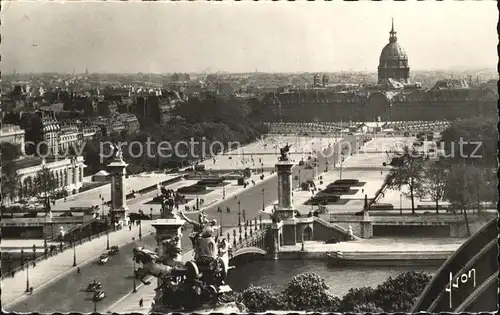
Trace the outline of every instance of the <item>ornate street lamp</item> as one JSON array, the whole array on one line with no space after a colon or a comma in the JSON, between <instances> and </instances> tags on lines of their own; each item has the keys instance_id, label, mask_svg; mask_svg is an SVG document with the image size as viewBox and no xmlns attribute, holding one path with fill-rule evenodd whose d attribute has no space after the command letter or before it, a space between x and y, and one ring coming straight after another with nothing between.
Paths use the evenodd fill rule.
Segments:
<instances>
[{"instance_id":1,"label":"ornate street lamp","mask_svg":"<svg viewBox=\"0 0 500 315\"><path fill-rule=\"evenodd\" d=\"M139 220L139 240L142 240L142 222L143 221Z\"/></svg>"},{"instance_id":2,"label":"ornate street lamp","mask_svg":"<svg viewBox=\"0 0 500 315\"><path fill-rule=\"evenodd\" d=\"M220 235L222 238L223 234L222 230L223 224L223 216L222 214L223 212L221 208L219 208L220 210Z\"/></svg>"},{"instance_id":3,"label":"ornate street lamp","mask_svg":"<svg viewBox=\"0 0 500 315\"><path fill-rule=\"evenodd\" d=\"M36 258L36 247L34 243L32 247L33 255L33 260L37 259Z\"/></svg>"},{"instance_id":4,"label":"ornate street lamp","mask_svg":"<svg viewBox=\"0 0 500 315\"><path fill-rule=\"evenodd\" d=\"M242 202L238 201L238 225L241 226L241 203ZM241 232L241 227L240 230Z\"/></svg>"},{"instance_id":5,"label":"ornate street lamp","mask_svg":"<svg viewBox=\"0 0 500 315\"><path fill-rule=\"evenodd\" d=\"M299 168L298 173L298 187L300 187L301 183L301 172Z\"/></svg>"},{"instance_id":6,"label":"ornate street lamp","mask_svg":"<svg viewBox=\"0 0 500 315\"><path fill-rule=\"evenodd\" d=\"M74 237L74 234L72 234L72 238L73 250L73 267L77 266L76 261L76 245Z\"/></svg>"},{"instance_id":7,"label":"ornate street lamp","mask_svg":"<svg viewBox=\"0 0 500 315\"><path fill-rule=\"evenodd\" d=\"M80 246L83 242L83 227L80 227L79 230L79 234Z\"/></svg>"},{"instance_id":8,"label":"ornate street lamp","mask_svg":"<svg viewBox=\"0 0 500 315\"><path fill-rule=\"evenodd\" d=\"M134 257L133 260L133 291L131 292L135 293L137 292L136 283L136 276L135 272L136 268L136 261Z\"/></svg>"},{"instance_id":9,"label":"ornate street lamp","mask_svg":"<svg viewBox=\"0 0 500 315\"><path fill-rule=\"evenodd\" d=\"M26 269L26 288L25 292L27 293L30 292L29 274L29 264L28 262Z\"/></svg>"},{"instance_id":10,"label":"ornate street lamp","mask_svg":"<svg viewBox=\"0 0 500 315\"><path fill-rule=\"evenodd\" d=\"M265 190L266 189L262 188L262 211L265 211L265 203L264 196Z\"/></svg>"},{"instance_id":11,"label":"ornate street lamp","mask_svg":"<svg viewBox=\"0 0 500 315\"><path fill-rule=\"evenodd\" d=\"M107 218L106 219L105 223L106 229L106 239L107 237L106 241L107 241L106 245L106 249L108 250L110 249L109 240L109 222Z\"/></svg>"}]
</instances>

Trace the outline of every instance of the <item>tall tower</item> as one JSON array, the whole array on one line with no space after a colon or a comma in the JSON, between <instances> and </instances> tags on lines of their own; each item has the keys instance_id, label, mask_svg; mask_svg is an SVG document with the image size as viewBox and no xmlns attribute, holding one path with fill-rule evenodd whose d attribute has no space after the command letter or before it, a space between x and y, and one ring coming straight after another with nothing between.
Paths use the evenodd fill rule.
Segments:
<instances>
[{"instance_id":1,"label":"tall tower","mask_svg":"<svg viewBox=\"0 0 500 315\"><path fill-rule=\"evenodd\" d=\"M408 84L409 82L409 71L408 58L404 50L397 41L397 33L394 28L394 22L392 19L392 25L390 33L389 43L383 48L380 57L378 69L378 83L381 84L385 83L388 79L392 79L401 83Z\"/></svg>"},{"instance_id":2,"label":"tall tower","mask_svg":"<svg viewBox=\"0 0 500 315\"><path fill-rule=\"evenodd\" d=\"M120 153L116 155L114 160L108 165L112 177L111 188L111 208L112 222L126 225L128 208L126 202L126 168L128 164L124 162L120 151Z\"/></svg>"},{"instance_id":3,"label":"tall tower","mask_svg":"<svg viewBox=\"0 0 500 315\"><path fill-rule=\"evenodd\" d=\"M296 240L297 221L295 217L295 209L293 204L292 191L292 168L294 163L289 160L287 152L282 151L281 156L276 166L278 178L278 203L275 211L279 216L281 220L282 220L278 226L273 227L276 241L283 242L284 245L295 245L297 241Z\"/></svg>"}]
</instances>

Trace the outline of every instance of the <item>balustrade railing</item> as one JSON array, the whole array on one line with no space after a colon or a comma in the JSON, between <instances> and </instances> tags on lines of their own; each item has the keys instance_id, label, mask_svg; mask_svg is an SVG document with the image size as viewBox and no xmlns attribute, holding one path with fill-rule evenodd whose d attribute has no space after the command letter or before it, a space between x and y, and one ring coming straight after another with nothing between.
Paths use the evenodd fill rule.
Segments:
<instances>
[{"instance_id":1,"label":"balustrade railing","mask_svg":"<svg viewBox=\"0 0 500 315\"><path fill-rule=\"evenodd\" d=\"M62 247L57 245L56 249L51 252L50 251L46 254L44 253L40 256L32 260L30 260L22 265L11 270L9 272L3 273L1 279L4 279L9 277L13 277L17 272L22 271L30 264L35 264L41 261L57 255L63 252L68 249L71 249L73 246L73 242L68 244L64 244ZM100 232L85 238L78 240L74 240L74 245L77 246L85 243L93 239L106 235L106 231ZM109 234L115 231L114 227L107 230ZM28 252L24 257L29 257L30 255Z\"/></svg>"}]
</instances>

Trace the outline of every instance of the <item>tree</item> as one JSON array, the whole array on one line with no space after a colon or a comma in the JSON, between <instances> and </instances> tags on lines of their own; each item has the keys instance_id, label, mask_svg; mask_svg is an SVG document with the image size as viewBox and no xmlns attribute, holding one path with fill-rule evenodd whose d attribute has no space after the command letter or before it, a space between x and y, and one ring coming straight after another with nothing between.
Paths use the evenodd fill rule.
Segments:
<instances>
[{"instance_id":1,"label":"tree","mask_svg":"<svg viewBox=\"0 0 500 315\"><path fill-rule=\"evenodd\" d=\"M497 143L498 139L497 126L497 117L472 117L474 118L460 119L453 122L448 128L443 131L441 140L444 145L445 152L452 161L461 163L466 158L470 164L481 165L497 168Z\"/></svg>"},{"instance_id":2,"label":"tree","mask_svg":"<svg viewBox=\"0 0 500 315\"><path fill-rule=\"evenodd\" d=\"M44 204L46 212L49 212L51 208L50 204L55 197L56 192L58 185L56 179L51 171L48 168L44 167L38 171L34 179L34 193L37 198L44 200Z\"/></svg>"},{"instance_id":3,"label":"tree","mask_svg":"<svg viewBox=\"0 0 500 315\"><path fill-rule=\"evenodd\" d=\"M1 142L0 145L2 163L13 161L17 159L21 156L22 152L21 146L17 144L15 144L8 142Z\"/></svg>"},{"instance_id":4,"label":"tree","mask_svg":"<svg viewBox=\"0 0 500 315\"><path fill-rule=\"evenodd\" d=\"M270 288L255 286L251 286L243 291L241 297L243 303L250 312L265 312L269 310L279 310L286 309L283 299L283 296L279 293Z\"/></svg>"},{"instance_id":5,"label":"tree","mask_svg":"<svg viewBox=\"0 0 500 315\"><path fill-rule=\"evenodd\" d=\"M439 212L439 202L444 196L445 191L447 182L447 176L448 172L446 168L441 163L435 162L428 166L430 167L425 168L423 177L421 183L420 188L419 195L424 196L429 196L436 206L436 214L440 213Z\"/></svg>"},{"instance_id":6,"label":"tree","mask_svg":"<svg viewBox=\"0 0 500 315\"><path fill-rule=\"evenodd\" d=\"M376 306L382 309L387 313L404 312L409 312L410 310L425 287L430 281L431 277L428 275L422 272L409 271L401 274L395 278L390 277L390 278L376 288L373 294L373 298L371 301Z\"/></svg>"},{"instance_id":7,"label":"tree","mask_svg":"<svg viewBox=\"0 0 500 315\"><path fill-rule=\"evenodd\" d=\"M6 203L4 197L7 197L9 201L15 200L15 198L19 196L20 184L18 179L17 174L11 162L4 162L2 167L1 178L2 200L2 204Z\"/></svg>"},{"instance_id":8,"label":"tree","mask_svg":"<svg viewBox=\"0 0 500 315\"><path fill-rule=\"evenodd\" d=\"M314 273L303 273L294 277L288 284L283 293L285 301L291 306L293 306L292 310L302 310L324 312L339 310L340 300L328 292L329 288L324 279Z\"/></svg>"},{"instance_id":9,"label":"tree","mask_svg":"<svg viewBox=\"0 0 500 315\"><path fill-rule=\"evenodd\" d=\"M8 197L8 200L13 201L18 195L20 187L13 161L17 160L22 154L22 150L20 145L7 142L1 142L0 145L1 154L2 172L1 176L2 194L2 204L6 202L3 196Z\"/></svg>"},{"instance_id":10,"label":"tree","mask_svg":"<svg viewBox=\"0 0 500 315\"><path fill-rule=\"evenodd\" d=\"M414 199L420 190L423 174L423 159L413 147L405 146L403 148L403 153L399 156L395 157L391 163L393 166L386 178L387 189L400 190L404 187L408 187L409 191L402 194L411 199L412 213L415 214L415 203Z\"/></svg>"},{"instance_id":11,"label":"tree","mask_svg":"<svg viewBox=\"0 0 500 315\"><path fill-rule=\"evenodd\" d=\"M467 215L467 208L473 207L476 203L481 191L485 189L486 185L483 179L483 175L480 169L472 165L460 164L456 164L451 167L448 177L445 193L445 198L451 202L453 206L458 206L463 214L467 229L467 232L470 237L471 233Z\"/></svg>"},{"instance_id":12,"label":"tree","mask_svg":"<svg viewBox=\"0 0 500 315\"><path fill-rule=\"evenodd\" d=\"M367 309L369 303L373 303L374 288L370 287L362 287L360 288L351 288L348 292L342 299L340 305L340 310L338 311L345 312L354 312L357 307L361 310L362 306L366 306Z\"/></svg>"}]
</instances>

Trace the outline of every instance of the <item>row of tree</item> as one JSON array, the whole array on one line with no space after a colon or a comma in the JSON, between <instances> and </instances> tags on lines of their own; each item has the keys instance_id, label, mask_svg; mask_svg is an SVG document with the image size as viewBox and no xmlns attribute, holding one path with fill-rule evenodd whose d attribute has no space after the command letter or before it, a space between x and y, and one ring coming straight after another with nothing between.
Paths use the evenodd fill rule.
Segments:
<instances>
[{"instance_id":1,"label":"row of tree","mask_svg":"<svg viewBox=\"0 0 500 315\"><path fill-rule=\"evenodd\" d=\"M482 202L493 202L497 200L497 187L496 174L495 170L462 161L462 163L456 163L450 160L442 159L432 161L419 157L415 149L408 147L404 147L402 155L397 159L401 159L390 171L386 179L387 188L401 191L403 195L409 198L412 204L412 212L415 213L415 198L428 198L435 202L436 210L437 214L439 211L439 202L443 200L448 200L452 206L452 211L470 209L476 209L480 210Z\"/></svg>"},{"instance_id":2,"label":"row of tree","mask_svg":"<svg viewBox=\"0 0 500 315\"><path fill-rule=\"evenodd\" d=\"M163 126L150 119L141 120L141 132L133 134L125 131L118 135L102 137L86 143L83 153L87 167L86 172L91 175L104 167L101 158L101 145L104 141L125 142L129 143L137 141L145 145L148 140L153 143L151 147L152 156L147 156L146 152L140 154L139 145L122 153L129 166L127 172L131 174L154 170L164 167L177 167L189 165L204 157L208 157L210 145L215 142L220 143L222 146L215 146L213 151L228 149L229 143L235 143L246 144L254 141L268 131L266 126L258 122L251 117L252 109L245 101L236 98L215 96L208 95L204 98L190 98L188 102L179 104L173 111L173 119ZM185 146L180 146L178 152L171 152L171 157L160 157L157 153L157 145L164 141L168 141L173 149L178 142L188 142L192 139L199 142L204 141L205 145L195 145L192 149Z\"/></svg>"},{"instance_id":3,"label":"row of tree","mask_svg":"<svg viewBox=\"0 0 500 315\"><path fill-rule=\"evenodd\" d=\"M51 204L55 202L55 199L60 197L65 196L65 190L60 191L57 180L51 171L44 167L38 171L33 179L28 178L28 182L21 183L13 167L11 167L11 163L5 163L2 169L2 205L5 205L5 201L22 200L27 200L34 197L41 201L46 212L50 210Z\"/></svg>"},{"instance_id":4,"label":"row of tree","mask_svg":"<svg viewBox=\"0 0 500 315\"><path fill-rule=\"evenodd\" d=\"M491 204L498 201L497 174L497 155L496 151L497 139L495 124L492 119L478 118L454 121L443 133L441 138L444 143L445 155L433 160L425 157L418 153L414 147L405 146L402 153L394 157L391 163L392 167L386 179L387 188L401 191L403 195L411 200L412 213L415 213L415 198L428 198L435 203L435 211L439 214L439 201L449 201L453 214L458 210L463 213L469 235L470 231L467 216L467 210L481 210L484 203Z\"/></svg>"},{"instance_id":5,"label":"row of tree","mask_svg":"<svg viewBox=\"0 0 500 315\"><path fill-rule=\"evenodd\" d=\"M243 291L237 299L251 312L262 312L278 310L322 312L329 312L380 313L409 312L423 290L430 280L430 276L422 272L409 271L394 278L390 278L376 288L369 287L353 288L341 299L331 294L329 288L324 279L314 273L305 273L297 275L290 281L282 292L277 292L270 288L256 286L252 286Z\"/></svg>"}]
</instances>

